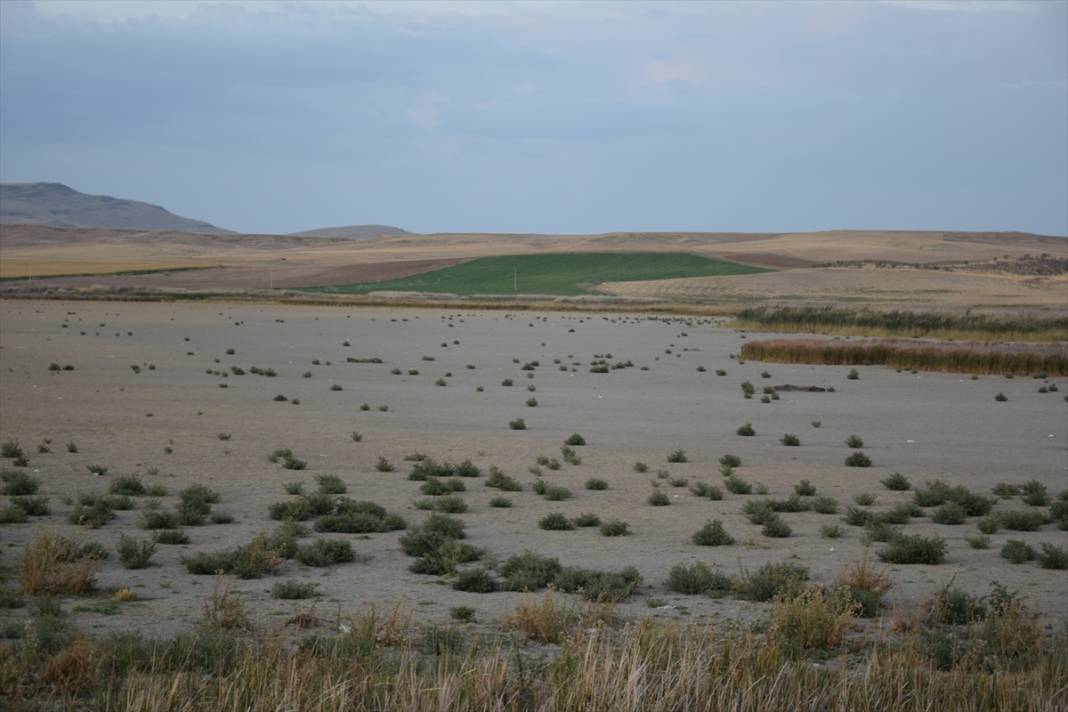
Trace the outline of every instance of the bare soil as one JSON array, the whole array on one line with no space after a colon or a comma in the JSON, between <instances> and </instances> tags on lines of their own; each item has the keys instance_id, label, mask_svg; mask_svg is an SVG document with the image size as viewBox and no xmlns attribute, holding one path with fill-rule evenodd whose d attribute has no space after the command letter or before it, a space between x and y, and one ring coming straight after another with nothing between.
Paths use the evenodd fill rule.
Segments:
<instances>
[{"instance_id":1,"label":"bare soil","mask_svg":"<svg viewBox=\"0 0 1068 712\"><path fill-rule=\"evenodd\" d=\"M795 536L770 540L741 516L745 495L712 501L658 479L655 471L722 486L717 459L727 452L743 458L737 474L782 499L804 478L845 507L860 493L875 493L877 510L909 499L911 493L889 492L878 480L899 470L916 485L938 478L987 494L995 483L1041 480L1054 495L1068 486L1068 379L1055 380L1060 392L1039 394L1036 379L898 373L886 368L861 368L859 380L847 380L848 368L740 363L733 359L745 337L707 320L661 320L611 314L471 312L207 303L0 302L0 440L19 439L53 509L50 516L0 528L0 571L11 586L23 545L44 530L97 540L113 551L120 535L149 536L137 527L141 511L128 511L97 531L68 525L66 497L106 490L110 476L133 473L170 490L161 507L173 508L180 488L203 483L222 494L216 510L233 514L237 522L186 528L190 546L160 546L150 569L126 571L114 554L100 566L99 587L130 587L142 599L113 614L73 613L85 628L166 636L198 620L214 579L189 575L179 562L183 555L238 545L277 524L268 519L268 504L288 498L282 484L298 480L313 491L317 474L338 474L353 498L373 500L415 524L427 516L411 504L421 497L402 459L415 451L454 462L470 458L484 471L494 464L525 484L508 510L488 507L499 492L467 479L469 541L498 559L530 549L570 564L611 570L636 565L645 583L622 611L636 613L653 603L657 616L717 615L729 621L762 610L761 605L672 594L663 585L671 566L700 560L734 574L774 560L804 564L816 581L829 582L866 553L861 531L834 515L783 514ZM272 600L269 589L279 580L300 579L319 583L317 615L405 601L426 620L446 620L450 606L472 605L480 621L497 621L528 596L514 593L472 594L454 591L435 576L414 575L394 533L344 536L367 561L319 570L288 561L277 576L231 583L262 624L279 623L310 604ZM1008 563L997 554L1007 539L1068 545L1068 534L1048 525L1036 532L998 532L987 551L971 549L963 539L978 533L973 519L960 526L938 525L923 517L904 527L907 533L940 534L949 544L943 565L888 566L895 584L887 599L894 608L910 609L949 583L980 595L995 581L1023 592L1051 625L1065 622L1066 572ZM536 456L558 457L560 444L574 431L586 437L582 464L544 473L546 480L569 487L573 498L551 503L529 490ZM558 533L539 530L537 520L552 511L624 519L634 531L630 537L604 538L594 528ZM720 519L738 543L709 549L691 544L689 535L712 518ZM861 435L875 466L863 469L844 467L849 434ZM833 386L836 392L783 392L779 401L759 402L762 386ZM282 446L309 463L305 471L286 470L266 458ZM209 375L232 366L275 368L277 377ZM635 367L590 374L589 363L598 354ZM670 496L671 506L656 508L645 503L654 480ZM842 539L820 539L819 528L835 522L847 531ZM587 491L582 484L593 476L609 481L608 491ZM747 379L758 388L758 399L744 400L738 384ZM374 470L380 455L398 465L394 473ZM684 448L689 462L669 465L667 454ZM800 448L779 444L784 432L799 435ZM1021 501L1002 501L994 511L1027 508ZM95 478L85 467L107 465L111 475ZM734 434L747 421L758 431L754 438ZM511 431L506 423L521 416L529 429ZM74 371L49 372L50 362L74 365ZM345 362L347 358L382 358L382 364ZM649 463L649 473L634 472L635 461ZM535 371L520 370L523 362L538 360ZM47 437L51 453L34 450ZM67 611L82 601L64 599Z\"/></svg>"}]
</instances>

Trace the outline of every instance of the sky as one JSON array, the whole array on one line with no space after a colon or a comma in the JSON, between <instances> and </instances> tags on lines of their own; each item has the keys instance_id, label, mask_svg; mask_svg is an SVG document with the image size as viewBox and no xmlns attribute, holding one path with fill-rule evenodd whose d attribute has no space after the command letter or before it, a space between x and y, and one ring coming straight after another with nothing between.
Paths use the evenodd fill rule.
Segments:
<instances>
[{"instance_id":1,"label":"sky","mask_svg":"<svg viewBox=\"0 0 1068 712\"><path fill-rule=\"evenodd\" d=\"M143 200L235 231L277 233L356 223L392 224L417 232L795 231L840 228L1011 230L1068 235L1068 2L873 1L869 2L564 3L442 2L160 2L3 0L0 4L0 181L59 181L83 192Z\"/></svg>"}]
</instances>

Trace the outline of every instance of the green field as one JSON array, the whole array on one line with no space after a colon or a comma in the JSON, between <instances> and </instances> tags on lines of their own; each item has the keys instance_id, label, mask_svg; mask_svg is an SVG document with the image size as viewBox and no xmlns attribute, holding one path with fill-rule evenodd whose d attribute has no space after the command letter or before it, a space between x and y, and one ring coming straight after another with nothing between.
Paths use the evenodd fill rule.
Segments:
<instances>
[{"instance_id":1,"label":"green field","mask_svg":"<svg viewBox=\"0 0 1068 712\"><path fill-rule=\"evenodd\" d=\"M760 273L767 269L713 259L687 253L655 252L599 252L595 253L562 253L485 257L418 275L380 282L316 287L308 291L339 293L363 293L382 290L440 292L467 296L479 294L492 295L515 294L579 295L592 293L597 284L608 281L631 281Z\"/></svg>"}]
</instances>

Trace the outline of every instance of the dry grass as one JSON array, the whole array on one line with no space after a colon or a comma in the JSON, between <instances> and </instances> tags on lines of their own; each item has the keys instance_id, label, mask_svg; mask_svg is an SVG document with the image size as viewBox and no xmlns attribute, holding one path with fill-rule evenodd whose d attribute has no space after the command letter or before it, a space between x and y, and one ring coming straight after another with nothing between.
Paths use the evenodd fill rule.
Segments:
<instances>
[{"instance_id":1,"label":"dry grass","mask_svg":"<svg viewBox=\"0 0 1068 712\"><path fill-rule=\"evenodd\" d=\"M0 259L0 279L12 279L39 278L49 276L99 275L150 272L174 270L197 269L216 266L186 261L119 261L44 260L22 259Z\"/></svg>"},{"instance_id":2,"label":"dry grass","mask_svg":"<svg viewBox=\"0 0 1068 712\"><path fill-rule=\"evenodd\" d=\"M1052 376L1068 376L1068 350L1058 347L1046 349L1012 350L970 345L953 346L889 341L845 341L813 339L775 339L763 341L749 341L741 348L742 359L786 363L837 365L882 365L896 368L959 373L1028 375L1046 373Z\"/></svg>"},{"instance_id":3,"label":"dry grass","mask_svg":"<svg viewBox=\"0 0 1068 712\"><path fill-rule=\"evenodd\" d=\"M93 589L97 559L85 556L78 541L45 532L25 547L19 579L22 592L31 595L81 595Z\"/></svg>"}]
</instances>

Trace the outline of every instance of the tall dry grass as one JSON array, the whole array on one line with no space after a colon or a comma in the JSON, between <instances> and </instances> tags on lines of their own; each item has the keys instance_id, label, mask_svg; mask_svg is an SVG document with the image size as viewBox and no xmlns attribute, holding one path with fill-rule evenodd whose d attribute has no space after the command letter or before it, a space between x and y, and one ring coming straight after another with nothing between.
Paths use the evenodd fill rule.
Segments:
<instances>
[{"instance_id":1,"label":"tall dry grass","mask_svg":"<svg viewBox=\"0 0 1068 712\"><path fill-rule=\"evenodd\" d=\"M821 339L772 339L761 341L750 341L743 345L740 354L741 359L786 363L834 365L882 365L902 369L961 373L1030 375L1044 373L1053 376L1068 376L1068 347L1051 347L1047 349L1012 350L971 345L952 346L923 343L907 343L892 341L836 341Z\"/></svg>"}]
</instances>

